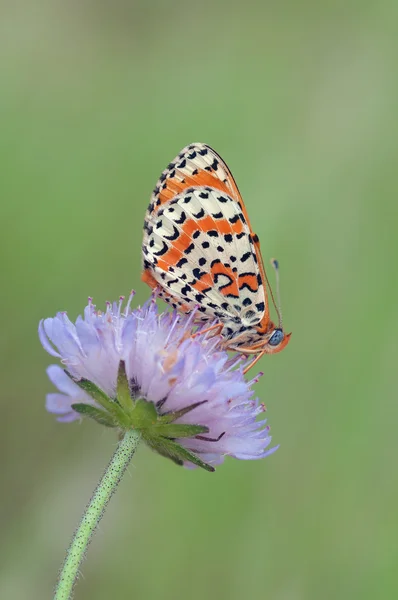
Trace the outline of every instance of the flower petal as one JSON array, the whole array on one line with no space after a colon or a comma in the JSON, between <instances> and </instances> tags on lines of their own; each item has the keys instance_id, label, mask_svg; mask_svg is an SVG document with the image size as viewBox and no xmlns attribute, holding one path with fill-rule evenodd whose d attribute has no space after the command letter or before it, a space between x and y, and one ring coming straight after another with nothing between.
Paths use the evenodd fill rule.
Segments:
<instances>
[{"instance_id":1,"label":"flower petal","mask_svg":"<svg viewBox=\"0 0 398 600\"><path fill-rule=\"evenodd\" d=\"M44 325L44 320L42 319L39 323L38 334L39 332L39 338L41 343L46 351L51 355L57 358L61 358L61 354L54 349L50 342L45 330Z\"/></svg>"}]
</instances>

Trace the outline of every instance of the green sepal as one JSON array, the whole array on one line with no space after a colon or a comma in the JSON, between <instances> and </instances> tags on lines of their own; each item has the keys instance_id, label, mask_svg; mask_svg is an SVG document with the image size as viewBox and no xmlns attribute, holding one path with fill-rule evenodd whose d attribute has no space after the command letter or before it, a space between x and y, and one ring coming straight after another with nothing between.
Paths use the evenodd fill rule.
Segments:
<instances>
[{"instance_id":1,"label":"green sepal","mask_svg":"<svg viewBox=\"0 0 398 600\"><path fill-rule=\"evenodd\" d=\"M117 381L117 399L120 405L126 413L130 413L134 407L133 400L131 397L130 392L129 385L126 373L125 365L125 361L121 360L119 363Z\"/></svg>"},{"instance_id":2,"label":"green sepal","mask_svg":"<svg viewBox=\"0 0 398 600\"><path fill-rule=\"evenodd\" d=\"M147 439L144 435L145 442L154 450L163 456L169 458L179 465L182 465L184 461L190 462L204 469L209 472L214 472L215 468L203 461L196 455L173 441L166 438Z\"/></svg>"},{"instance_id":3,"label":"green sepal","mask_svg":"<svg viewBox=\"0 0 398 600\"><path fill-rule=\"evenodd\" d=\"M131 414L131 420L134 428L141 430L150 430L160 422L158 414L155 406L153 402L149 402L142 398L139 398L134 404L134 409Z\"/></svg>"},{"instance_id":4,"label":"green sepal","mask_svg":"<svg viewBox=\"0 0 398 600\"><path fill-rule=\"evenodd\" d=\"M84 391L99 404L104 408L112 412L113 407L113 403L103 391L93 383L87 379L83 378L79 380L74 379L71 374L67 371L64 372Z\"/></svg>"},{"instance_id":5,"label":"green sepal","mask_svg":"<svg viewBox=\"0 0 398 600\"><path fill-rule=\"evenodd\" d=\"M83 378L79 380L74 379L69 372L65 370L65 372L76 384L92 398L112 415L114 416L116 421L123 427L128 428L129 426L129 421L125 413L117 402L111 400L102 390L89 380Z\"/></svg>"},{"instance_id":6,"label":"green sepal","mask_svg":"<svg viewBox=\"0 0 398 600\"><path fill-rule=\"evenodd\" d=\"M164 453L159 450L156 452L165 458L172 460L175 464L179 466L183 466L184 464L183 460L180 459L169 455L167 452L164 452Z\"/></svg>"},{"instance_id":7,"label":"green sepal","mask_svg":"<svg viewBox=\"0 0 398 600\"><path fill-rule=\"evenodd\" d=\"M166 451L166 449L159 445L152 445L150 442L146 441L147 445L153 450L160 455L166 458L171 460L176 464L179 466L183 466L184 463L183 460L175 455L171 455L170 453Z\"/></svg>"},{"instance_id":8,"label":"green sepal","mask_svg":"<svg viewBox=\"0 0 398 600\"><path fill-rule=\"evenodd\" d=\"M116 427L117 423L114 419L109 413L97 408L93 406L82 403L77 403L70 406L77 412L82 415L87 416L93 419L98 423L105 426L110 427Z\"/></svg>"},{"instance_id":9,"label":"green sepal","mask_svg":"<svg viewBox=\"0 0 398 600\"><path fill-rule=\"evenodd\" d=\"M163 414L160 418L162 423L171 423L177 419L192 411L197 407L207 402L207 400L197 402L177 411L173 411L168 413Z\"/></svg>"},{"instance_id":10,"label":"green sepal","mask_svg":"<svg viewBox=\"0 0 398 600\"><path fill-rule=\"evenodd\" d=\"M184 424L164 424L160 423L159 425L155 425L151 428L150 432L151 438L154 433L154 438L158 435L167 438L185 438L194 437L197 435L204 433L209 433L209 428L205 426L198 425Z\"/></svg>"}]
</instances>

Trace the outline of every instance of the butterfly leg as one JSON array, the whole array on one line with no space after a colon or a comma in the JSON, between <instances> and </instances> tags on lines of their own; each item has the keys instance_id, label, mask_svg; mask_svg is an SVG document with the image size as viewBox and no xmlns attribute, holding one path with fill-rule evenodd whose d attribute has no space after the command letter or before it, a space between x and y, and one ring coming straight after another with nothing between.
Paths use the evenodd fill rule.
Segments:
<instances>
[{"instance_id":1,"label":"butterfly leg","mask_svg":"<svg viewBox=\"0 0 398 600\"><path fill-rule=\"evenodd\" d=\"M246 375L248 371L254 367L256 363L260 360L265 353L265 351L262 351L258 353L257 354L253 359L245 368L243 371L243 374Z\"/></svg>"},{"instance_id":2,"label":"butterfly leg","mask_svg":"<svg viewBox=\"0 0 398 600\"><path fill-rule=\"evenodd\" d=\"M180 341L180 344L189 338L193 339L201 335L202 335L206 334L210 332L214 332L212 337L219 335L220 335L223 328L223 324L217 324L211 326L203 330L195 332L194 334L190 335L189 331L186 331L182 337Z\"/></svg>"},{"instance_id":3,"label":"butterfly leg","mask_svg":"<svg viewBox=\"0 0 398 600\"><path fill-rule=\"evenodd\" d=\"M213 336L216 336L221 334L223 328L223 324L221 323L217 323L205 329L204 330L198 331L191 336L191 338L194 338L200 335L202 335L206 334L210 332L213 332Z\"/></svg>"}]
</instances>

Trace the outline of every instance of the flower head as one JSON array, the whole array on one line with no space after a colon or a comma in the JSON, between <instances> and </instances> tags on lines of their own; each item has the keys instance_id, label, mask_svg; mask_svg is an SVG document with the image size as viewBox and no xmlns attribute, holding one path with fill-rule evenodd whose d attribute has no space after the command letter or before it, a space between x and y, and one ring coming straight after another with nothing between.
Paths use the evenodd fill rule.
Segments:
<instances>
[{"instance_id":1,"label":"flower head","mask_svg":"<svg viewBox=\"0 0 398 600\"><path fill-rule=\"evenodd\" d=\"M257 378L247 384L243 375L243 363L241 357L230 359L227 353L219 349L221 338L194 324L194 310L189 316L168 312L159 314L153 298L139 308L131 310L132 293L124 309L122 296L118 303L107 304L105 312L97 311L90 298L82 316L73 324L64 312L40 321L39 336L45 350L61 360L66 370L57 365L51 365L47 371L49 378L58 389L58 393L47 394L46 410L56 414L59 421L69 422L86 415L109 427L117 427L123 431L133 428L138 429L149 446L180 464L200 466L213 471L213 465L223 462L225 454L240 459L260 459L273 452L277 448L268 449L271 439L266 421L256 419L265 409L252 394L251 385Z\"/></svg>"}]
</instances>

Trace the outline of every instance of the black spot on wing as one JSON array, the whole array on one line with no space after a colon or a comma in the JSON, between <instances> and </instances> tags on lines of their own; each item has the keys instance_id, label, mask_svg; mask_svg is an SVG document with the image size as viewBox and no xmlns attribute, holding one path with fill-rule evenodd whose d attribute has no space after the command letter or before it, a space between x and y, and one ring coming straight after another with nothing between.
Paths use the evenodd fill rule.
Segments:
<instances>
[{"instance_id":1,"label":"black spot on wing","mask_svg":"<svg viewBox=\"0 0 398 600\"><path fill-rule=\"evenodd\" d=\"M177 226L173 225L173 234L169 235L164 235L164 238L168 240L173 241L177 239L178 239L179 235L179 230L175 227Z\"/></svg>"},{"instance_id":2,"label":"black spot on wing","mask_svg":"<svg viewBox=\"0 0 398 600\"><path fill-rule=\"evenodd\" d=\"M181 268L184 264L188 263L188 259L187 259L184 257L183 257L176 263L176 267Z\"/></svg>"},{"instance_id":3,"label":"black spot on wing","mask_svg":"<svg viewBox=\"0 0 398 600\"><path fill-rule=\"evenodd\" d=\"M174 279L172 280L168 280L170 281L166 282L167 287L170 288L173 284L178 283L178 279Z\"/></svg>"},{"instance_id":4,"label":"black spot on wing","mask_svg":"<svg viewBox=\"0 0 398 600\"><path fill-rule=\"evenodd\" d=\"M186 284L181 290L181 294L185 296L192 291L192 287L188 284Z\"/></svg>"},{"instance_id":5,"label":"black spot on wing","mask_svg":"<svg viewBox=\"0 0 398 600\"><path fill-rule=\"evenodd\" d=\"M195 246L192 242L184 251L184 254L189 254L194 250Z\"/></svg>"},{"instance_id":6,"label":"black spot on wing","mask_svg":"<svg viewBox=\"0 0 398 600\"><path fill-rule=\"evenodd\" d=\"M186 221L187 217L186 213L183 211L182 211L179 219L176 218L174 219L175 223L179 224L183 224Z\"/></svg>"},{"instance_id":7,"label":"black spot on wing","mask_svg":"<svg viewBox=\"0 0 398 600\"><path fill-rule=\"evenodd\" d=\"M193 217L196 219L201 219L205 216L205 212L203 208L201 208L199 212L195 214L193 214Z\"/></svg>"}]
</instances>

